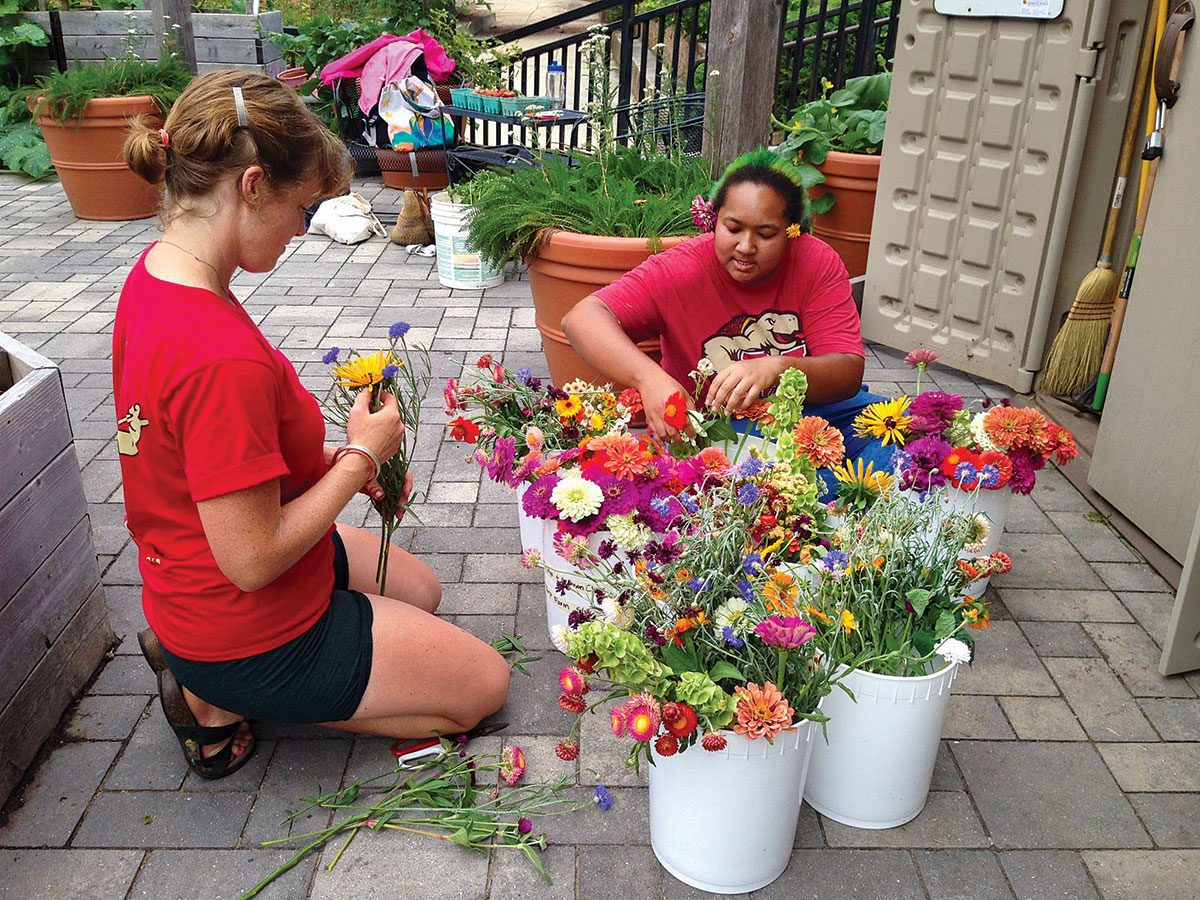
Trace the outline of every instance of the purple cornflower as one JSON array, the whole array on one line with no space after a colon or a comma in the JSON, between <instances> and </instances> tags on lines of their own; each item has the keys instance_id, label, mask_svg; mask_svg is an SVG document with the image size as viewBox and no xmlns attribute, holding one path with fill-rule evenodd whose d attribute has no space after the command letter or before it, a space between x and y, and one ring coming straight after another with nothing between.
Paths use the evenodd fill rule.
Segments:
<instances>
[{"instance_id":1,"label":"purple cornflower","mask_svg":"<svg viewBox=\"0 0 1200 900\"><path fill-rule=\"evenodd\" d=\"M665 516L669 514L670 510L670 502L669 498L661 496L656 496L651 499L650 504L653 511L660 516Z\"/></svg>"},{"instance_id":2,"label":"purple cornflower","mask_svg":"<svg viewBox=\"0 0 1200 900\"><path fill-rule=\"evenodd\" d=\"M999 482L1001 477L1001 473L999 467L992 463L987 463L982 466L979 471L979 482L981 487L985 489L994 489Z\"/></svg>"},{"instance_id":3,"label":"purple cornflower","mask_svg":"<svg viewBox=\"0 0 1200 900\"><path fill-rule=\"evenodd\" d=\"M338 361L340 353L340 348L336 346L333 346L323 355L322 360L323 364L328 365L332 364Z\"/></svg>"},{"instance_id":4,"label":"purple cornflower","mask_svg":"<svg viewBox=\"0 0 1200 900\"><path fill-rule=\"evenodd\" d=\"M694 577L689 580L689 587L694 591L698 593L708 590L711 586L711 580L707 579L704 580Z\"/></svg>"},{"instance_id":5,"label":"purple cornflower","mask_svg":"<svg viewBox=\"0 0 1200 900\"><path fill-rule=\"evenodd\" d=\"M615 553L617 548L615 542L606 538L600 542L597 549L597 554L601 560L606 560L612 557Z\"/></svg>"},{"instance_id":6,"label":"purple cornflower","mask_svg":"<svg viewBox=\"0 0 1200 900\"><path fill-rule=\"evenodd\" d=\"M529 367L519 367L515 373L515 378L518 383L528 386L533 378L532 372Z\"/></svg>"},{"instance_id":7,"label":"purple cornflower","mask_svg":"<svg viewBox=\"0 0 1200 900\"><path fill-rule=\"evenodd\" d=\"M594 788L594 801L602 811L606 812L610 810L613 803L613 799L607 787L603 785L596 785Z\"/></svg>"},{"instance_id":8,"label":"purple cornflower","mask_svg":"<svg viewBox=\"0 0 1200 900\"><path fill-rule=\"evenodd\" d=\"M739 579L736 585L738 592L742 599L749 603L753 601L754 597L754 592L753 587L750 582L744 579Z\"/></svg>"},{"instance_id":9,"label":"purple cornflower","mask_svg":"<svg viewBox=\"0 0 1200 900\"><path fill-rule=\"evenodd\" d=\"M739 650L744 648L745 644L744 640L737 636L732 626L724 626L722 629L722 638L731 648Z\"/></svg>"},{"instance_id":10,"label":"purple cornflower","mask_svg":"<svg viewBox=\"0 0 1200 900\"><path fill-rule=\"evenodd\" d=\"M381 371L381 377L386 380L394 378L399 373L399 366L395 364L387 364Z\"/></svg>"},{"instance_id":11,"label":"purple cornflower","mask_svg":"<svg viewBox=\"0 0 1200 900\"><path fill-rule=\"evenodd\" d=\"M754 503L760 497L760 491L757 485L751 482L743 485L737 492L737 498L743 505L748 506Z\"/></svg>"},{"instance_id":12,"label":"purple cornflower","mask_svg":"<svg viewBox=\"0 0 1200 900\"><path fill-rule=\"evenodd\" d=\"M765 469L764 463L756 457L749 456L740 462L735 470L735 474L739 477L750 478L762 473Z\"/></svg>"},{"instance_id":13,"label":"purple cornflower","mask_svg":"<svg viewBox=\"0 0 1200 900\"><path fill-rule=\"evenodd\" d=\"M697 512L699 507L695 499L685 494L681 494L677 499L688 513L693 514Z\"/></svg>"},{"instance_id":14,"label":"purple cornflower","mask_svg":"<svg viewBox=\"0 0 1200 900\"><path fill-rule=\"evenodd\" d=\"M594 620L595 615L591 610L581 609L576 609L571 611L568 617L568 624L571 629L576 630L585 622Z\"/></svg>"},{"instance_id":15,"label":"purple cornflower","mask_svg":"<svg viewBox=\"0 0 1200 900\"><path fill-rule=\"evenodd\" d=\"M761 554L757 552L748 553L742 563L742 568L746 574L753 575L762 571L763 565L763 560Z\"/></svg>"},{"instance_id":16,"label":"purple cornflower","mask_svg":"<svg viewBox=\"0 0 1200 900\"><path fill-rule=\"evenodd\" d=\"M954 478L961 486L971 488L979 481L980 473L974 464L968 461L963 461L956 466L954 472Z\"/></svg>"},{"instance_id":17,"label":"purple cornflower","mask_svg":"<svg viewBox=\"0 0 1200 900\"><path fill-rule=\"evenodd\" d=\"M839 550L832 550L822 558L818 564L819 567L830 573L835 577L839 577L844 574L849 562L849 558L847 554Z\"/></svg>"},{"instance_id":18,"label":"purple cornflower","mask_svg":"<svg viewBox=\"0 0 1200 900\"><path fill-rule=\"evenodd\" d=\"M390 326L389 331L389 337L393 340L399 339L408 333L411 327L407 322L399 321Z\"/></svg>"}]
</instances>

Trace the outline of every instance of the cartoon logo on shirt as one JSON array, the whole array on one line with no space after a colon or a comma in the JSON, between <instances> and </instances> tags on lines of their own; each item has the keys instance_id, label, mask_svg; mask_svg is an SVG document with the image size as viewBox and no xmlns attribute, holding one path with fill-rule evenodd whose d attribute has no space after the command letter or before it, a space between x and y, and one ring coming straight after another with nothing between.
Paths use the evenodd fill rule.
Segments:
<instances>
[{"instance_id":1,"label":"cartoon logo on shirt","mask_svg":"<svg viewBox=\"0 0 1200 900\"><path fill-rule=\"evenodd\" d=\"M702 346L703 352L718 372L739 360L782 355L806 355L806 350L798 316L794 313L772 310L767 310L758 316L740 315L731 319L714 335L706 340Z\"/></svg>"},{"instance_id":2,"label":"cartoon logo on shirt","mask_svg":"<svg viewBox=\"0 0 1200 900\"><path fill-rule=\"evenodd\" d=\"M142 430L150 421L141 418L141 404L135 403L130 406L128 414L117 421L117 441L119 454L133 456L138 454L138 444Z\"/></svg>"}]
</instances>

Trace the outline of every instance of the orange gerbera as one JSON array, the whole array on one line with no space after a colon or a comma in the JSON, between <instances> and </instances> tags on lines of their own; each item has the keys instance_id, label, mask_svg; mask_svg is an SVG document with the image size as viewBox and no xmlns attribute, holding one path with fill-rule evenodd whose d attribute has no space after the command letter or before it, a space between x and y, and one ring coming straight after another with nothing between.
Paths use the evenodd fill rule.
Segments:
<instances>
[{"instance_id":1,"label":"orange gerbera","mask_svg":"<svg viewBox=\"0 0 1200 900\"><path fill-rule=\"evenodd\" d=\"M831 426L827 420L818 416L809 416L802 419L792 435L796 450L807 456L817 468L831 467L838 464L843 460L845 453L844 437L839 430Z\"/></svg>"},{"instance_id":2,"label":"orange gerbera","mask_svg":"<svg viewBox=\"0 0 1200 900\"><path fill-rule=\"evenodd\" d=\"M775 571L763 588L766 610L787 617L793 617L797 615L795 604L798 594L798 587L793 576L788 572Z\"/></svg>"},{"instance_id":3,"label":"orange gerbera","mask_svg":"<svg viewBox=\"0 0 1200 900\"><path fill-rule=\"evenodd\" d=\"M735 690L737 702L733 731L750 739L765 738L771 743L783 730L794 730L792 725L794 712L781 692L773 683L767 682L761 688L753 682Z\"/></svg>"},{"instance_id":4,"label":"orange gerbera","mask_svg":"<svg viewBox=\"0 0 1200 900\"><path fill-rule=\"evenodd\" d=\"M626 433L610 433L586 439L586 450L595 453L612 453L620 451L635 450L640 449L636 438Z\"/></svg>"}]
</instances>

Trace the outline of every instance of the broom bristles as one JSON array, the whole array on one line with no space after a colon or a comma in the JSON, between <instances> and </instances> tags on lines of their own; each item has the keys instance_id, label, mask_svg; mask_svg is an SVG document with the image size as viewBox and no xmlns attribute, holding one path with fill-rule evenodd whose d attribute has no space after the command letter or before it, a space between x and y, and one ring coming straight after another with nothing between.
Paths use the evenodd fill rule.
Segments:
<instances>
[{"instance_id":1,"label":"broom bristles","mask_svg":"<svg viewBox=\"0 0 1200 900\"><path fill-rule=\"evenodd\" d=\"M1039 379L1039 390L1055 396L1071 396L1079 393L1097 376L1102 359L1110 320L1119 283L1119 276L1107 265L1102 264L1093 269L1081 283L1067 319L1053 341Z\"/></svg>"}]
</instances>

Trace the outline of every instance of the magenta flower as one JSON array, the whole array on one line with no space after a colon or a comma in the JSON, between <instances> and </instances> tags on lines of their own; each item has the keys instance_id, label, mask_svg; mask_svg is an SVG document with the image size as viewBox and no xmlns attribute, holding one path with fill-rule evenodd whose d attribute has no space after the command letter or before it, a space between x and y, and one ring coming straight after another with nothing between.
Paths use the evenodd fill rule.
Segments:
<instances>
[{"instance_id":1,"label":"magenta flower","mask_svg":"<svg viewBox=\"0 0 1200 900\"><path fill-rule=\"evenodd\" d=\"M910 418L909 430L915 434L940 434L953 421L955 414L964 408L964 403L960 396L940 391L928 391L917 395L912 401L907 411Z\"/></svg>"},{"instance_id":2,"label":"magenta flower","mask_svg":"<svg viewBox=\"0 0 1200 900\"><path fill-rule=\"evenodd\" d=\"M522 749L518 745L507 746L502 750L499 771L501 780L509 787L515 786L522 778L526 770L526 759Z\"/></svg>"},{"instance_id":3,"label":"magenta flower","mask_svg":"<svg viewBox=\"0 0 1200 900\"><path fill-rule=\"evenodd\" d=\"M517 828L518 834L523 835L528 834L532 831L533 825L531 820L526 817L521 817L518 821Z\"/></svg>"},{"instance_id":4,"label":"magenta flower","mask_svg":"<svg viewBox=\"0 0 1200 900\"><path fill-rule=\"evenodd\" d=\"M709 200L698 194L694 198L691 205L691 213L692 221L701 232L709 233L715 230L716 215L712 204Z\"/></svg>"},{"instance_id":5,"label":"magenta flower","mask_svg":"<svg viewBox=\"0 0 1200 900\"><path fill-rule=\"evenodd\" d=\"M562 478L558 473L551 473L535 480L523 496L522 505L526 514L534 518L545 519L557 519L558 511L550 499L554 489Z\"/></svg>"},{"instance_id":6,"label":"magenta flower","mask_svg":"<svg viewBox=\"0 0 1200 900\"><path fill-rule=\"evenodd\" d=\"M754 633L767 644L789 650L801 647L812 639L816 633L816 629L801 617L784 617L773 615L757 624L754 629Z\"/></svg>"}]
</instances>

